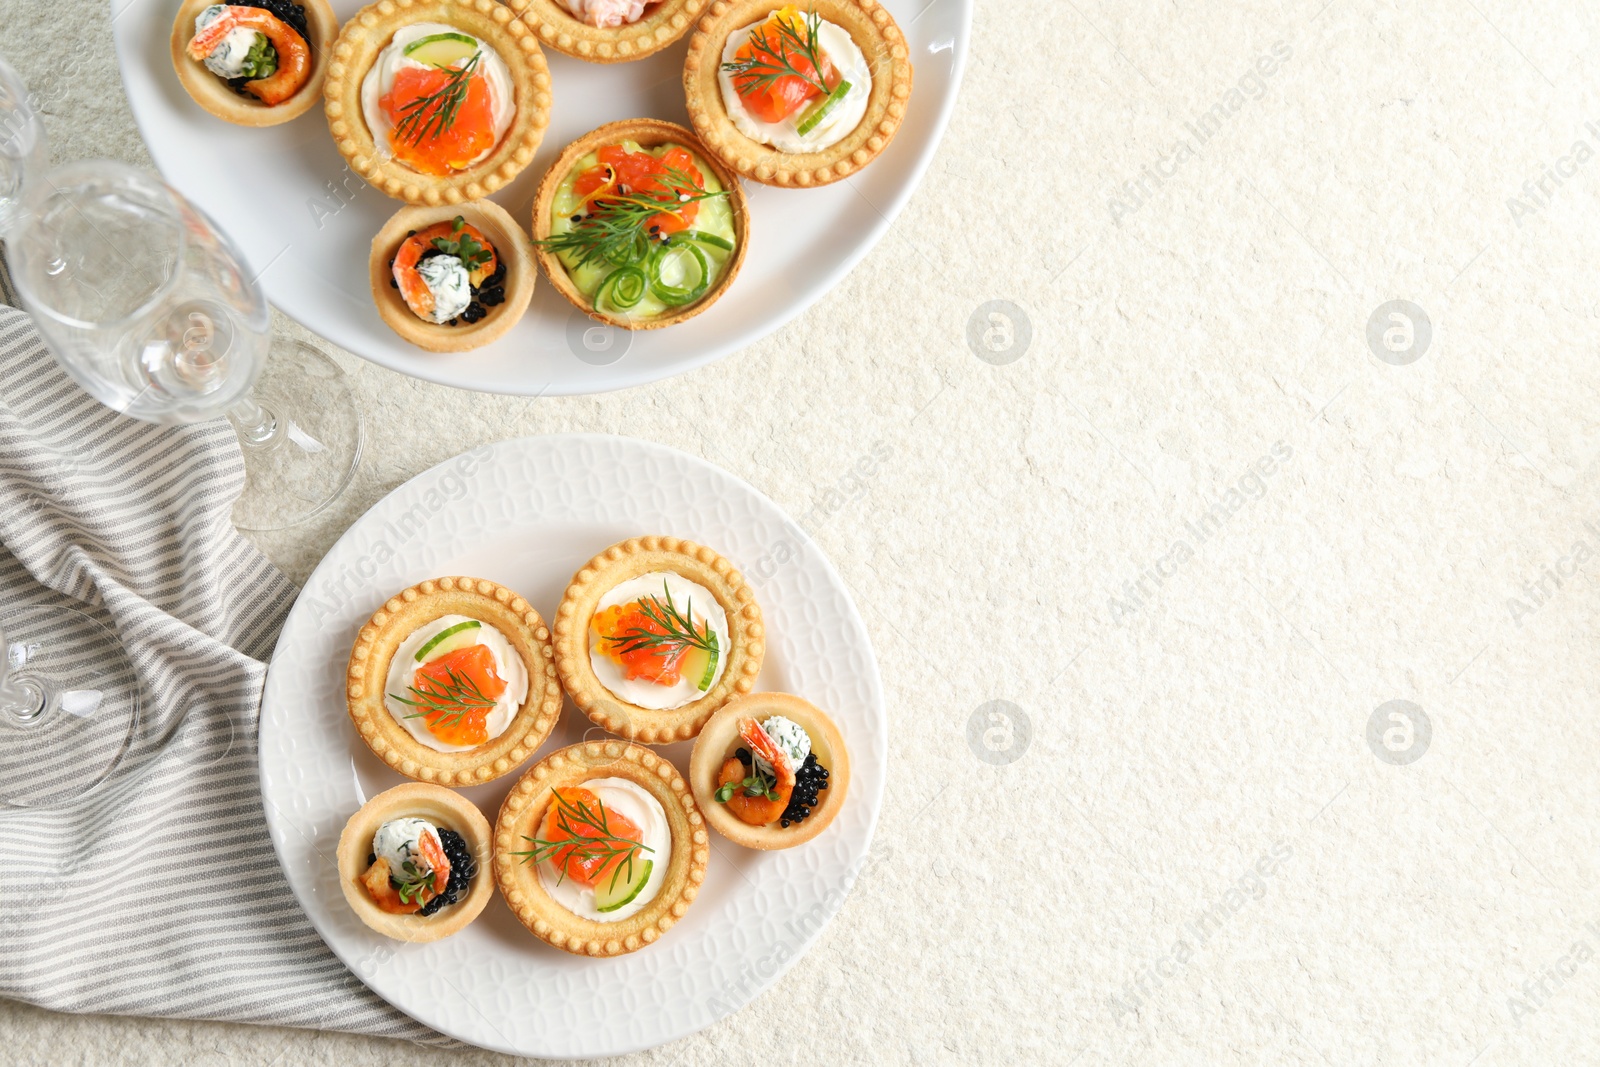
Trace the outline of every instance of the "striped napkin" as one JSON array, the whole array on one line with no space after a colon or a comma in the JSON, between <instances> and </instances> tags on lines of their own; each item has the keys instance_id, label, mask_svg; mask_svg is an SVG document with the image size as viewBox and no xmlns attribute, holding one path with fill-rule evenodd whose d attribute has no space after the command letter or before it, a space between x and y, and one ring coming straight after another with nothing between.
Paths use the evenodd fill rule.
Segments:
<instances>
[{"instance_id":1,"label":"striped napkin","mask_svg":"<svg viewBox=\"0 0 1600 1067\"><path fill-rule=\"evenodd\" d=\"M332 1029L455 1045L376 998L326 947L297 904L271 850L257 779L256 735L260 694L268 658L296 588L230 526L230 508L242 485L243 464L234 435L224 421L167 429L120 417L82 392L54 362L25 313L0 306L0 613L19 605L69 605L93 617L120 637L144 688L144 721L117 777L70 807L43 810L0 807L0 995L61 1011L187 1018ZM77 754L47 752L35 772L44 783ZM59 639L92 652L94 638L68 630Z\"/></svg>"}]
</instances>

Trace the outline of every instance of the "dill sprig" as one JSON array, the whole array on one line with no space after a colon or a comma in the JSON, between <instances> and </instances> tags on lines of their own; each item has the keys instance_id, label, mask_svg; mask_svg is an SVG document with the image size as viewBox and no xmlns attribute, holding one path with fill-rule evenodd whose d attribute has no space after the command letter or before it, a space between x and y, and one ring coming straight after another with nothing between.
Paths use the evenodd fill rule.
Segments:
<instances>
[{"instance_id":1,"label":"dill sprig","mask_svg":"<svg viewBox=\"0 0 1600 1067\"><path fill-rule=\"evenodd\" d=\"M482 55L481 51L476 53L462 66L444 68L448 79L439 89L428 95L414 99L400 108L401 115L394 129L395 136L400 141L414 146L451 128L470 88L471 78L478 66Z\"/></svg>"},{"instance_id":2,"label":"dill sprig","mask_svg":"<svg viewBox=\"0 0 1600 1067\"><path fill-rule=\"evenodd\" d=\"M497 701L486 696L470 676L446 666L447 680L441 680L428 676L425 680L426 690L410 685L407 690L416 696L412 699L389 693L389 697L397 702L422 709L405 717L417 717L440 716L431 726L455 726L469 711L494 707Z\"/></svg>"},{"instance_id":3,"label":"dill sprig","mask_svg":"<svg viewBox=\"0 0 1600 1067\"><path fill-rule=\"evenodd\" d=\"M718 643L708 618L698 630L692 620L692 597L686 599L684 610L680 612L672 599L667 582L663 579L663 599L648 594L638 601L640 612L650 622L659 627L659 633L636 624L620 634L603 636L603 640L622 647L613 649L619 656L642 650L651 650L664 657L676 654L689 648L696 648L712 653L718 653Z\"/></svg>"},{"instance_id":4,"label":"dill sprig","mask_svg":"<svg viewBox=\"0 0 1600 1067\"><path fill-rule=\"evenodd\" d=\"M585 803L568 801L557 788L552 795L557 806L556 830L569 836L555 841L521 835L524 840L534 843L534 849L510 853L521 858L524 864L549 860L566 850L559 865L558 885L563 881L567 872L567 860L576 857L581 863L600 858L603 866L617 856L625 856L625 860L614 867L610 887L614 889L618 879L626 868L628 880L632 879L634 858L642 851L653 852L652 848L638 841L612 834L602 800L595 798L598 815ZM599 836L582 836L578 829L581 825L594 830Z\"/></svg>"},{"instance_id":5,"label":"dill sprig","mask_svg":"<svg viewBox=\"0 0 1600 1067\"><path fill-rule=\"evenodd\" d=\"M573 269L595 261L606 261L618 266L636 265L648 258L652 236L647 227L648 221L659 213L679 217L686 205L727 195L726 191L707 192L682 169L670 167L656 177L659 189L621 191L617 186L615 169L606 164L609 176L607 182L584 198L589 211L580 214L570 230L535 242L537 246L558 254L565 253L578 257Z\"/></svg>"},{"instance_id":6,"label":"dill sprig","mask_svg":"<svg viewBox=\"0 0 1600 1067\"><path fill-rule=\"evenodd\" d=\"M751 30L748 43L752 50L750 56L723 64L723 69L730 74L740 95L748 95L751 91L769 88L781 78L790 77L796 78L825 96L832 90L824 81L822 73L824 59L819 38L821 18L814 9L808 9L798 27L792 19L781 17L776 18L776 43L768 37L766 22ZM801 71L794 62L797 55L810 63L811 73Z\"/></svg>"}]
</instances>

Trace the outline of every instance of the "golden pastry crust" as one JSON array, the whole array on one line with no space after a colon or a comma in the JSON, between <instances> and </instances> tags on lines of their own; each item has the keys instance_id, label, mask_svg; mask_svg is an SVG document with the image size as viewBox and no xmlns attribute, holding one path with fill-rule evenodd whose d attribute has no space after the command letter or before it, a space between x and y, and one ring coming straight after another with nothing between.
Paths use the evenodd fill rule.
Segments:
<instances>
[{"instance_id":1,"label":"golden pastry crust","mask_svg":"<svg viewBox=\"0 0 1600 1067\"><path fill-rule=\"evenodd\" d=\"M664 0L634 23L619 27L603 28L591 26L576 19L559 0L505 0L538 35L543 43L554 50L581 60L598 63L628 62L649 56L678 40L688 31L709 0Z\"/></svg>"},{"instance_id":2,"label":"golden pastry crust","mask_svg":"<svg viewBox=\"0 0 1600 1067\"><path fill-rule=\"evenodd\" d=\"M506 210L489 200L460 205L408 206L400 209L373 238L369 264L370 279L376 306L385 323L406 341L432 352L460 352L483 346L503 336L524 314L533 293L537 272L526 237ZM413 313L392 283L391 261L409 233L459 216L483 232L506 267L504 303L489 309L486 316L475 323L451 326L425 321Z\"/></svg>"},{"instance_id":3,"label":"golden pastry crust","mask_svg":"<svg viewBox=\"0 0 1600 1067\"><path fill-rule=\"evenodd\" d=\"M749 237L749 210L741 182L705 146L693 132L677 124L655 119L632 119L610 123L569 144L545 174L535 198L531 230L536 242L551 236L551 210L555 194L577 161L586 155L608 145L630 140L647 149L670 143L687 148L707 164L727 192L735 230L735 248L719 281L696 301L648 320L598 310L572 281L557 255L536 245L534 251L553 286L573 305L595 320L631 330L659 329L687 320L706 310L726 292L739 272L747 252Z\"/></svg>"},{"instance_id":4,"label":"golden pastry crust","mask_svg":"<svg viewBox=\"0 0 1600 1067\"><path fill-rule=\"evenodd\" d=\"M493 841L488 821L475 805L457 793L437 786L411 783L392 788L372 798L350 818L341 834L337 854L340 883L347 902L363 922L378 933L397 940L416 943L436 941L453 934L472 922L482 911L492 894L490 871ZM405 817L423 818L437 826L458 832L479 867L465 898L430 916L393 914L379 909L359 880L366 871L374 835L384 822Z\"/></svg>"},{"instance_id":5,"label":"golden pastry crust","mask_svg":"<svg viewBox=\"0 0 1600 1067\"><path fill-rule=\"evenodd\" d=\"M622 541L599 553L579 570L567 587L553 623L556 666L562 685L577 707L599 727L632 740L648 744L666 744L695 737L714 712L734 696L752 691L764 657L764 623L753 592L730 562L711 549L679 538L650 536ZM596 676L590 658L590 623L600 599L618 584L641 575L661 571L674 572L705 587L715 597L727 618L731 650L720 678L703 697L677 708L654 710L619 700Z\"/></svg>"},{"instance_id":6,"label":"golden pastry crust","mask_svg":"<svg viewBox=\"0 0 1600 1067\"><path fill-rule=\"evenodd\" d=\"M270 106L238 94L200 62L189 58L186 49L195 32L195 18L216 0L184 0L178 10L170 40L171 57L178 78L189 95L209 113L228 122L247 127L268 127L289 121L307 112L321 96L331 48L339 31L337 20L327 0L295 0L305 10L311 55L311 71L307 83L297 92L279 104Z\"/></svg>"},{"instance_id":7,"label":"golden pastry crust","mask_svg":"<svg viewBox=\"0 0 1600 1067\"><path fill-rule=\"evenodd\" d=\"M493 0L376 0L346 22L335 43L324 86L324 109L332 137L351 169L387 195L414 204L456 204L482 199L506 185L532 160L548 125L551 96L547 65L532 30L506 6ZM492 46L510 69L517 106L512 123L489 156L465 170L449 176L424 175L389 158L380 150L366 122L361 103L362 82L378 56L399 29L422 21L450 24Z\"/></svg>"},{"instance_id":8,"label":"golden pastry crust","mask_svg":"<svg viewBox=\"0 0 1600 1067\"><path fill-rule=\"evenodd\" d=\"M511 772L537 750L553 730L560 712L561 694L552 660L551 634L540 616L522 597L491 581L466 577L442 577L409 587L388 600L359 631L347 669L347 710L359 734L373 752L399 773L421 781L460 786L485 783ZM439 752L418 742L385 707L384 692L392 658L401 643L418 628L449 613L463 615L494 626L523 660L529 678L525 702L500 736L465 752Z\"/></svg>"},{"instance_id":9,"label":"golden pastry crust","mask_svg":"<svg viewBox=\"0 0 1600 1067\"><path fill-rule=\"evenodd\" d=\"M552 946L577 955L612 956L627 954L654 942L684 916L703 884L709 851L709 836L690 789L669 761L640 746L614 741L588 742L557 751L527 771L504 800L495 826L493 863L496 882L507 905L529 931ZM668 870L657 896L640 911L618 922L598 922L573 914L552 898L540 882L536 866L512 854L532 848L524 838L534 838L550 802L552 789L575 787L589 780L608 777L625 778L646 790L661 804L668 821L672 842Z\"/></svg>"},{"instance_id":10,"label":"golden pastry crust","mask_svg":"<svg viewBox=\"0 0 1600 1067\"><path fill-rule=\"evenodd\" d=\"M683 76L688 111L693 125L711 151L741 175L761 183L789 187L814 187L838 181L868 165L891 142L905 117L914 77L906 38L880 0L810 0L809 7L826 20L846 29L871 66L873 85L865 113L856 128L831 147L813 153L791 154L750 139L737 129L727 111L718 76L729 34L762 20L784 4L784 0L715 0L690 40Z\"/></svg>"},{"instance_id":11,"label":"golden pastry crust","mask_svg":"<svg viewBox=\"0 0 1600 1067\"><path fill-rule=\"evenodd\" d=\"M849 756L839 729L826 714L802 698L790 694L763 692L745 696L729 702L706 723L693 749L689 774L692 790L709 824L726 838L746 847L764 850L782 849L805 843L820 834L833 821L844 803L850 780ZM763 719L777 714L786 717L805 728L820 765L829 770L828 789L821 791L820 802L803 822L785 829L779 821L766 826L753 826L738 819L715 796L721 765L743 744L738 735L739 722L746 718Z\"/></svg>"}]
</instances>

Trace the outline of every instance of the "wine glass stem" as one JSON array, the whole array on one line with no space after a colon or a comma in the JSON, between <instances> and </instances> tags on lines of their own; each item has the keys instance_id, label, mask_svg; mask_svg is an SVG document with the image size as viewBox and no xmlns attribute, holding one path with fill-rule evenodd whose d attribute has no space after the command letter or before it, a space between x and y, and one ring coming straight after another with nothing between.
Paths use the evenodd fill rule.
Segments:
<instances>
[{"instance_id":1,"label":"wine glass stem","mask_svg":"<svg viewBox=\"0 0 1600 1067\"><path fill-rule=\"evenodd\" d=\"M255 401L252 396L247 395L228 410L228 416L233 422L242 443L247 446L262 446L272 441L278 434L279 426L277 418Z\"/></svg>"},{"instance_id":2,"label":"wine glass stem","mask_svg":"<svg viewBox=\"0 0 1600 1067\"><path fill-rule=\"evenodd\" d=\"M36 682L30 679L16 677L6 670L4 664L0 664L0 711L18 723L29 724L38 720L42 715L47 705L47 699L43 688Z\"/></svg>"}]
</instances>

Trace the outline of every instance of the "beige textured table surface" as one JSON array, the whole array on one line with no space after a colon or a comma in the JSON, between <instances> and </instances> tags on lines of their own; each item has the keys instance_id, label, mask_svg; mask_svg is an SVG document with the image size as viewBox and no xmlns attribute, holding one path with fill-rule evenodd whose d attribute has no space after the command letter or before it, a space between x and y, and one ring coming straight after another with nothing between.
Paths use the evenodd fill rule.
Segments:
<instances>
[{"instance_id":1,"label":"beige textured table surface","mask_svg":"<svg viewBox=\"0 0 1600 1067\"><path fill-rule=\"evenodd\" d=\"M810 313L760 344L705 370L619 395L533 402L452 392L347 359L367 408L372 441L356 485L327 520L259 543L298 579L362 510L409 476L478 442L564 430L612 431L667 442L729 468L799 515L854 589L882 665L891 721L891 773L874 866L783 986L698 1036L632 1060L640 1064L983 1063L1557 1064L1593 1062L1600 1035L1600 776L1597 767L1600 384L1600 110L1595 6L1490 0L1223 0L1162 4L1107 0L984 0L960 106L926 181L880 247ZM414 1064L503 1062L308 1032L71 1017L0 1002L3 1063ZM99 153L147 161L119 86L103 2L0 0L4 52L43 92L57 162ZM1012 322L979 318L977 358L968 325L987 301L1014 303ZM1010 733L988 701L1013 704Z\"/></svg>"}]
</instances>

